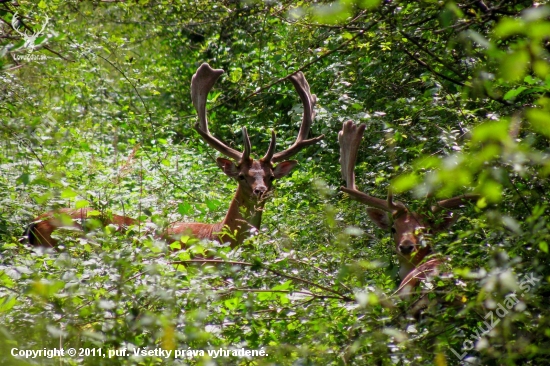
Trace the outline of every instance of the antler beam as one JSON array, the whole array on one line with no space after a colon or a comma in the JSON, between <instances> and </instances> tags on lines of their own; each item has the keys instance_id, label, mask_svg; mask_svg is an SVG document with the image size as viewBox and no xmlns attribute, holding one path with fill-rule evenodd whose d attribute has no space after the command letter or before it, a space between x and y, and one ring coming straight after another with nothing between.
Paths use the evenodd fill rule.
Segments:
<instances>
[{"instance_id":1,"label":"antler beam","mask_svg":"<svg viewBox=\"0 0 550 366\"><path fill-rule=\"evenodd\" d=\"M314 107L316 103L317 99L315 95L311 94L309 85L303 73L300 71L290 76L290 80L298 93L302 101L304 109L302 122L297 139L292 146L285 150L274 154L271 160L274 163L282 161L296 154L305 147L315 144L324 138L324 134L311 139L307 139L312 124L315 117Z\"/></svg>"},{"instance_id":2,"label":"antler beam","mask_svg":"<svg viewBox=\"0 0 550 366\"><path fill-rule=\"evenodd\" d=\"M464 194L447 199L439 201L435 205L431 207L432 212L436 213L446 209L450 209L459 207L465 204L470 201L477 201L481 196L478 194Z\"/></svg>"},{"instance_id":3,"label":"antler beam","mask_svg":"<svg viewBox=\"0 0 550 366\"><path fill-rule=\"evenodd\" d=\"M365 204L391 213L399 209L398 205L393 203L391 191L388 195L388 199L384 200L370 196L357 190L355 186L355 178L354 171L357 157L357 153L361 142L366 125L364 124L356 125L350 120L343 123L342 130L339 132L338 139L340 146L340 160L342 177L346 182L346 187L341 187L341 190L349 194L352 198Z\"/></svg>"},{"instance_id":4,"label":"antler beam","mask_svg":"<svg viewBox=\"0 0 550 366\"><path fill-rule=\"evenodd\" d=\"M191 86L191 93L192 101L198 115L198 121L194 127L197 131L210 146L226 156L240 161L244 154L228 146L216 138L209 132L206 108L207 97L209 92L217 80L224 72L224 70L211 68L209 64L203 63L192 77ZM250 143L245 129L243 129L243 139L245 146L245 155L248 147L248 154L250 151Z\"/></svg>"},{"instance_id":5,"label":"antler beam","mask_svg":"<svg viewBox=\"0 0 550 366\"><path fill-rule=\"evenodd\" d=\"M241 161L249 159L250 155L250 141L245 127L243 129L243 142L245 146L244 153L235 150L213 136L208 129L208 124L206 106L208 94L217 80L224 72L222 69L213 69L207 63L203 63L192 77L191 86L191 93L192 101L198 115L198 121L194 127L204 140L212 147L228 157ZM273 163L280 162L296 154L301 150L306 147L316 143L324 138L324 134L307 140L315 115L314 107L317 99L315 95L311 94L309 85L302 72L297 72L289 77L299 95L304 107L302 122L297 138L293 145L281 152L275 153L276 139L275 132L272 132L271 141L267 153L261 160Z\"/></svg>"}]
</instances>

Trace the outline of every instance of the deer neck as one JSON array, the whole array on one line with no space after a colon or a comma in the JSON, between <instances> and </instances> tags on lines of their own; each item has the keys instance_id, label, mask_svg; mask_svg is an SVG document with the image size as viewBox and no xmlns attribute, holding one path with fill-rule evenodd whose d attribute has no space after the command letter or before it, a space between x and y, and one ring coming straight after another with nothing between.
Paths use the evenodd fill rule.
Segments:
<instances>
[{"instance_id":1,"label":"deer neck","mask_svg":"<svg viewBox=\"0 0 550 366\"><path fill-rule=\"evenodd\" d=\"M411 260L406 260L404 259L400 260L400 264L399 277L403 279L412 271L419 266L426 256L432 253L432 249L430 246L426 246L419 249Z\"/></svg>"},{"instance_id":2,"label":"deer neck","mask_svg":"<svg viewBox=\"0 0 550 366\"><path fill-rule=\"evenodd\" d=\"M235 238L227 236L222 237L222 242L230 242L232 248L233 248L242 243L249 235L251 228L259 229L261 224L261 219L265 200L259 200L251 197L243 192L243 191L239 185L236 192L232 200L228 211L222 223L222 227L228 227L229 231L236 234Z\"/></svg>"}]
</instances>

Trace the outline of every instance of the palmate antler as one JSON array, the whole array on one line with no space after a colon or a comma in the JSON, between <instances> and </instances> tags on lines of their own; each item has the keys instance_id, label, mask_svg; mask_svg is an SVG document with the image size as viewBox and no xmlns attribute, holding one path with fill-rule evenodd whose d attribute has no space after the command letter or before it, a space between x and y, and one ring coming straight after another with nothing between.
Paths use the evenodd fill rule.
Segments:
<instances>
[{"instance_id":1,"label":"palmate antler","mask_svg":"<svg viewBox=\"0 0 550 366\"><path fill-rule=\"evenodd\" d=\"M191 88L191 94L193 103L198 114L198 121L194 127L197 131L209 145L223 154L238 161L244 161L249 159L251 147L249 138L245 127L243 127L244 153L242 153L228 146L213 136L209 131L206 110L207 95L219 77L224 71L221 69L212 69L207 63L203 63L198 69L192 79ZM322 139L324 135L319 136L311 139L307 139L308 134L314 119L315 113L313 109L316 102L316 96L311 94L309 86L302 72L298 72L290 76L290 79L298 93L304 106L304 110L302 122L298 136L294 144L287 149L281 152L275 153L276 141L276 136L274 131L266 155L260 160L275 163L286 159L296 154L305 147L316 143Z\"/></svg>"},{"instance_id":2,"label":"palmate antler","mask_svg":"<svg viewBox=\"0 0 550 366\"><path fill-rule=\"evenodd\" d=\"M357 154L366 126L365 124L356 125L350 120L343 123L342 129L339 133L338 138L340 146L340 161L342 174L342 178L346 181L346 187L341 187L341 190L349 194L352 198L372 207L377 208L392 214L407 209L403 203L393 201L393 194L390 187L386 201L375 197L370 196L356 189L354 172ZM478 194L466 194L439 201L430 209L435 213L448 209L459 207L469 201L476 200L480 197Z\"/></svg>"},{"instance_id":3,"label":"palmate antler","mask_svg":"<svg viewBox=\"0 0 550 366\"><path fill-rule=\"evenodd\" d=\"M211 147L217 150L224 155L239 161L244 154L228 146L216 138L209 132L206 110L207 95L217 80L224 72L222 69L212 69L207 63L203 63L192 77L191 86L191 93L192 101L198 115L198 121L194 126L195 129ZM246 135L244 139L245 143L245 152L251 148L247 144L248 136Z\"/></svg>"},{"instance_id":4,"label":"palmate antler","mask_svg":"<svg viewBox=\"0 0 550 366\"><path fill-rule=\"evenodd\" d=\"M341 190L349 194L352 198L372 207L391 213L392 213L405 207L402 204L393 202L393 196L390 189L388 195L388 199L384 200L370 196L357 190L355 184L355 179L354 170L358 151L366 125L364 124L356 125L350 120L343 123L342 130L338 133L338 138L340 146L340 160L342 177L346 182L346 187L341 187Z\"/></svg>"},{"instance_id":5,"label":"palmate antler","mask_svg":"<svg viewBox=\"0 0 550 366\"><path fill-rule=\"evenodd\" d=\"M297 153L304 148L318 142L324 138L324 134L311 139L307 139L312 124L315 116L314 106L315 106L317 99L315 95L311 94L309 85L306 80L304 74L300 71L290 76L290 80L301 98L304 108L302 121L297 138L293 145L286 149L273 155L272 162L279 162L289 158Z\"/></svg>"}]
</instances>

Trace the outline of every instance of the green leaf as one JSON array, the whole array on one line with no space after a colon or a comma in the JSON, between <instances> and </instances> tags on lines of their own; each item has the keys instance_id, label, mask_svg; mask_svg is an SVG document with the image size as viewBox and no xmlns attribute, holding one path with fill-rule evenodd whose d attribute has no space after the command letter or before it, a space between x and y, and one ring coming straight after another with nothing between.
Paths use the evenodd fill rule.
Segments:
<instances>
[{"instance_id":1,"label":"green leaf","mask_svg":"<svg viewBox=\"0 0 550 366\"><path fill-rule=\"evenodd\" d=\"M16 296L13 296L9 295L11 296L6 296L2 298L0 298L0 313L4 313L9 311L10 310L18 303L17 298Z\"/></svg>"},{"instance_id":2,"label":"green leaf","mask_svg":"<svg viewBox=\"0 0 550 366\"><path fill-rule=\"evenodd\" d=\"M231 82L236 83L240 80L241 80L243 71L241 70L243 69L236 67L238 68L232 68L230 71L229 78Z\"/></svg>"},{"instance_id":3,"label":"green leaf","mask_svg":"<svg viewBox=\"0 0 550 366\"><path fill-rule=\"evenodd\" d=\"M61 196L62 199L68 199L76 197L78 194L77 192L69 188L67 188L62 191L60 196Z\"/></svg>"},{"instance_id":4,"label":"green leaf","mask_svg":"<svg viewBox=\"0 0 550 366\"><path fill-rule=\"evenodd\" d=\"M506 100L514 99L516 97L522 93L520 92L522 92L528 88L522 86L521 87L517 87L519 88L509 90L504 96L503 99Z\"/></svg>"},{"instance_id":5,"label":"green leaf","mask_svg":"<svg viewBox=\"0 0 550 366\"><path fill-rule=\"evenodd\" d=\"M509 136L509 121L502 119L504 120L486 122L478 126L473 130L472 135L472 142L484 142L489 140L501 142L507 141L510 137Z\"/></svg>"},{"instance_id":6,"label":"green leaf","mask_svg":"<svg viewBox=\"0 0 550 366\"><path fill-rule=\"evenodd\" d=\"M500 69L499 71L502 78L507 81L515 81L519 80L523 78L527 70L528 66L530 62L530 56L528 51L524 49L520 49L513 52L505 55L501 58Z\"/></svg>"},{"instance_id":7,"label":"green leaf","mask_svg":"<svg viewBox=\"0 0 550 366\"><path fill-rule=\"evenodd\" d=\"M52 196L52 192L45 192L44 194L40 195L33 195L33 199L39 204L41 205L46 203Z\"/></svg>"},{"instance_id":8,"label":"green leaf","mask_svg":"<svg viewBox=\"0 0 550 366\"><path fill-rule=\"evenodd\" d=\"M547 61L543 60L538 60L538 59L533 62L533 70L536 74L538 76L541 78L546 78L550 73L550 66Z\"/></svg>"},{"instance_id":9,"label":"green leaf","mask_svg":"<svg viewBox=\"0 0 550 366\"><path fill-rule=\"evenodd\" d=\"M224 301L224 305L230 310L235 310L239 307L241 299L240 297L235 297Z\"/></svg>"},{"instance_id":10,"label":"green leaf","mask_svg":"<svg viewBox=\"0 0 550 366\"><path fill-rule=\"evenodd\" d=\"M492 202L500 202L502 199L502 185L499 183L492 180L486 180L481 187L481 192L484 197L489 201Z\"/></svg>"},{"instance_id":11,"label":"green leaf","mask_svg":"<svg viewBox=\"0 0 550 366\"><path fill-rule=\"evenodd\" d=\"M536 109L532 108L534 109L529 109L525 112L528 119L530 123L534 130L547 137L550 138L550 113L540 109Z\"/></svg>"},{"instance_id":12,"label":"green leaf","mask_svg":"<svg viewBox=\"0 0 550 366\"><path fill-rule=\"evenodd\" d=\"M411 173L407 174L404 174L398 177L393 180L391 185L395 193L401 193L409 190L415 187L420 181L419 176L415 173Z\"/></svg>"},{"instance_id":13,"label":"green leaf","mask_svg":"<svg viewBox=\"0 0 550 366\"><path fill-rule=\"evenodd\" d=\"M183 202L179 204L178 205L178 213L179 213L183 216L188 215L190 214L192 210L192 206L187 202Z\"/></svg>"},{"instance_id":14,"label":"green leaf","mask_svg":"<svg viewBox=\"0 0 550 366\"><path fill-rule=\"evenodd\" d=\"M544 21L546 22L541 22L529 25L527 34L531 37L535 39L542 39L547 38L550 34L550 22Z\"/></svg>"},{"instance_id":15,"label":"green leaf","mask_svg":"<svg viewBox=\"0 0 550 366\"><path fill-rule=\"evenodd\" d=\"M206 204L209 210L212 211L217 211L217 210L221 204L221 203L219 200L215 199L208 200L207 198L206 203Z\"/></svg>"},{"instance_id":16,"label":"green leaf","mask_svg":"<svg viewBox=\"0 0 550 366\"><path fill-rule=\"evenodd\" d=\"M291 289L292 281L290 280L287 281L281 284L277 285L273 287L272 286L272 290L289 290Z\"/></svg>"},{"instance_id":17,"label":"green leaf","mask_svg":"<svg viewBox=\"0 0 550 366\"><path fill-rule=\"evenodd\" d=\"M176 241L172 243L168 246L173 250L181 250L182 248L181 242Z\"/></svg>"},{"instance_id":18,"label":"green leaf","mask_svg":"<svg viewBox=\"0 0 550 366\"><path fill-rule=\"evenodd\" d=\"M513 18L504 18L500 20L500 21L493 31L494 35L499 38L506 38L516 34L520 34L524 31L525 25L523 21L519 19Z\"/></svg>"},{"instance_id":19,"label":"green leaf","mask_svg":"<svg viewBox=\"0 0 550 366\"><path fill-rule=\"evenodd\" d=\"M318 23L325 24L330 24L328 25L343 23L351 17L352 13L350 7L340 2L335 2L325 5L317 5L313 7L313 12L314 18Z\"/></svg>"},{"instance_id":20,"label":"green leaf","mask_svg":"<svg viewBox=\"0 0 550 366\"><path fill-rule=\"evenodd\" d=\"M85 208L90 206L90 202L86 200L79 200L75 202L75 207L76 209Z\"/></svg>"},{"instance_id":21,"label":"green leaf","mask_svg":"<svg viewBox=\"0 0 550 366\"><path fill-rule=\"evenodd\" d=\"M360 0L359 5L360 7L364 9L371 10L376 8L380 5L381 1L382 0Z\"/></svg>"},{"instance_id":22,"label":"green leaf","mask_svg":"<svg viewBox=\"0 0 550 366\"><path fill-rule=\"evenodd\" d=\"M20 175L16 180L17 183L24 183L22 184L27 185L29 183L30 179L30 175L28 173L24 173Z\"/></svg>"},{"instance_id":23,"label":"green leaf","mask_svg":"<svg viewBox=\"0 0 550 366\"><path fill-rule=\"evenodd\" d=\"M416 159L413 165L416 170L425 169L430 169L437 168L441 165L441 161L438 157L434 156L425 156L420 158Z\"/></svg>"}]
</instances>

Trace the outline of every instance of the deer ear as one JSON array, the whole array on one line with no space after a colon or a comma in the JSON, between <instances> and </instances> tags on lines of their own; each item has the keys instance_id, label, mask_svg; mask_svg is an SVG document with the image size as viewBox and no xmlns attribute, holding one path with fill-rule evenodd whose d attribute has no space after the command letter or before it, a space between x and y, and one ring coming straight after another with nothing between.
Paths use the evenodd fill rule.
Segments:
<instances>
[{"instance_id":1,"label":"deer ear","mask_svg":"<svg viewBox=\"0 0 550 366\"><path fill-rule=\"evenodd\" d=\"M375 208L367 208L367 213L370 219L380 228L384 230L389 230L391 226L390 219L389 221L388 213L382 210Z\"/></svg>"},{"instance_id":2,"label":"deer ear","mask_svg":"<svg viewBox=\"0 0 550 366\"><path fill-rule=\"evenodd\" d=\"M273 171L274 176L275 180L285 176L289 174L292 169L297 165L298 161L294 160L290 160L288 161L284 161L280 163L275 167Z\"/></svg>"},{"instance_id":3,"label":"deer ear","mask_svg":"<svg viewBox=\"0 0 550 366\"><path fill-rule=\"evenodd\" d=\"M234 162L228 159L220 157L216 159L217 164L223 171L227 176L232 177L236 177L239 173L239 172Z\"/></svg>"},{"instance_id":4,"label":"deer ear","mask_svg":"<svg viewBox=\"0 0 550 366\"><path fill-rule=\"evenodd\" d=\"M458 219L458 215L457 215L452 212L448 212L444 217L437 220L430 222L430 226L434 232L439 232L444 231L450 228Z\"/></svg>"}]
</instances>

